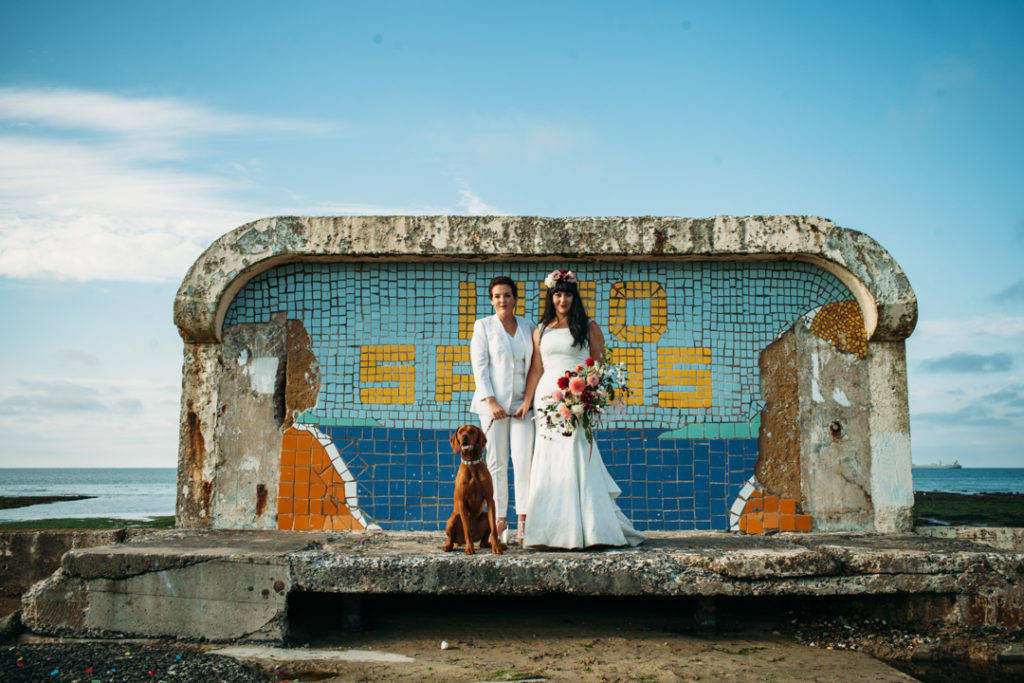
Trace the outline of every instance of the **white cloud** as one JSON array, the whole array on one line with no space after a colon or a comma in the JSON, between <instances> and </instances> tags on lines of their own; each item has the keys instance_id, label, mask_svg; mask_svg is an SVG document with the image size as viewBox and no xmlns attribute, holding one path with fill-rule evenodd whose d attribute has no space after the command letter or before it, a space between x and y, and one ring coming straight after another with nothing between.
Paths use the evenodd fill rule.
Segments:
<instances>
[{"instance_id":1,"label":"white cloud","mask_svg":"<svg viewBox=\"0 0 1024 683\"><path fill-rule=\"evenodd\" d=\"M994 314L985 316L976 316L968 318L927 320L921 321L911 339L918 337L926 337L941 342L949 342L975 339L978 335L988 335L998 337L1007 337L1024 336L1024 317Z\"/></svg>"},{"instance_id":2,"label":"white cloud","mask_svg":"<svg viewBox=\"0 0 1024 683\"><path fill-rule=\"evenodd\" d=\"M998 420L1018 421L1009 413L1010 407L994 404L985 398L1024 382L1022 372L1024 356L1024 317L1001 314L957 318L923 320L907 341L907 365L911 420L930 425L926 431L914 430L914 441L924 444L933 441L940 444L947 432L970 421L977 425L988 420L987 428L998 431ZM934 372L938 370L964 370L972 360L999 366L996 372L976 373ZM1005 429L1013 430L1021 428L1015 424Z\"/></svg>"},{"instance_id":3,"label":"white cloud","mask_svg":"<svg viewBox=\"0 0 1024 683\"><path fill-rule=\"evenodd\" d=\"M210 240L242 223L264 214L223 198L231 191L242 189L239 183L213 175L167 166L167 160L187 156L189 147L205 136L251 131L319 132L325 127L302 121L268 120L223 114L170 99L132 99L114 95L73 90L23 90L0 87L0 125L19 134L0 137L0 275L23 278L38 277L156 281L179 279ZM47 138L49 125L71 130Z\"/></svg>"},{"instance_id":4,"label":"white cloud","mask_svg":"<svg viewBox=\"0 0 1024 683\"><path fill-rule=\"evenodd\" d=\"M0 429L5 436L0 446L0 467L24 466L27 455L37 467L92 466L123 467L174 466L176 461L179 387L134 378L124 379L69 377L31 377L0 386Z\"/></svg>"},{"instance_id":5,"label":"white cloud","mask_svg":"<svg viewBox=\"0 0 1024 683\"><path fill-rule=\"evenodd\" d=\"M502 215L502 212L482 201L482 199L468 189L463 188L459 190L461 197L459 205L469 216L498 215Z\"/></svg>"},{"instance_id":6,"label":"white cloud","mask_svg":"<svg viewBox=\"0 0 1024 683\"><path fill-rule=\"evenodd\" d=\"M74 142L6 137L0 139L0 274L12 277L55 277L73 279L113 279L152 281L180 278L210 239L252 218L251 213L216 196L228 186L225 181L199 174L155 168L127 156L116 146L82 144Z\"/></svg>"},{"instance_id":7,"label":"white cloud","mask_svg":"<svg viewBox=\"0 0 1024 683\"><path fill-rule=\"evenodd\" d=\"M112 94L71 89L25 89L0 87L0 119L77 130L88 130L148 137L192 137L200 135L235 133L249 131L279 131L323 133L331 127L317 122L242 116L222 113L169 98L130 98Z\"/></svg>"},{"instance_id":8,"label":"white cloud","mask_svg":"<svg viewBox=\"0 0 1024 683\"><path fill-rule=\"evenodd\" d=\"M231 178L186 168L193 149L210 138L252 131L315 134L331 130L327 125L306 121L230 115L169 98L136 98L70 89L42 90L0 88L0 135L0 276L23 278L41 277L80 280L171 281L180 279L202 251L215 238L245 222L267 215L499 213L463 187L457 210L434 207L407 208L346 204L312 206L294 193L291 206L243 205L225 197L256 189L247 169L260 166L260 160L224 161Z\"/></svg>"}]
</instances>

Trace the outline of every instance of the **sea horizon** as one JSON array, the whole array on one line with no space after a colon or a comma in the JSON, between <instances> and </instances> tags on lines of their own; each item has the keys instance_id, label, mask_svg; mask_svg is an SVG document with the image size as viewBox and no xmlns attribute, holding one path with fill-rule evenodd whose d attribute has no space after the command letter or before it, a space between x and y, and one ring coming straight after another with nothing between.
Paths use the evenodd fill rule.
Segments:
<instances>
[{"instance_id":1,"label":"sea horizon","mask_svg":"<svg viewBox=\"0 0 1024 683\"><path fill-rule=\"evenodd\" d=\"M71 495L85 495L91 498L0 510L0 521L21 521L43 519L105 517L140 520L175 514L177 475L177 467L93 468L88 467L46 468L0 467L0 497ZM942 492L968 494L999 493L1024 494L1024 468L992 467L965 467L958 469L913 469L914 492Z\"/></svg>"}]
</instances>

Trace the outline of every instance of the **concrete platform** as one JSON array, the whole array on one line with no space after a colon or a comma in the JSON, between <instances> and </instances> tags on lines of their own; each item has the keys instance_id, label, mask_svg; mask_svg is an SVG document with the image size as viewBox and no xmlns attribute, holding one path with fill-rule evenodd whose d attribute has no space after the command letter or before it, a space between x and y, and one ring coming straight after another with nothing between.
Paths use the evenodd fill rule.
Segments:
<instances>
[{"instance_id":1,"label":"concrete platform","mask_svg":"<svg viewBox=\"0 0 1024 683\"><path fill-rule=\"evenodd\" d=\"M87 637L152 637L281 643L288 641L289 597L303 593L539 596L548 593L602 596L693 596L710 619L716 597L801 596L926 596L935 600L928 616L968 625L1024 627L1024 553L958 540L922 536L857 533L790 533L764 537L722 532L653 532L649 541L638 548L566 552L511 549L504 555L443 553L441 532L315 532L166 530L112 545L68 551L59 571L24 595L22 620L30 630L42 634Z\"/></svg>"}]
</instances>

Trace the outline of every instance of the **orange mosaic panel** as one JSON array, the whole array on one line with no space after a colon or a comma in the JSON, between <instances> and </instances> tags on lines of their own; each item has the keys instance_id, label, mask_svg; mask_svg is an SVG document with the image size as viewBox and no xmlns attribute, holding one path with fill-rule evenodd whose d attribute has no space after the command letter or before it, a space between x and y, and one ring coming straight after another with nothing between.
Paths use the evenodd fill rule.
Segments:
<instances>
[{"instance_id":1,"label":"orange mosaic panel","mask_svg":"<svg viewBox=\"0 0 1024 683\"><path fill-rule=\"evenodd\" d=\"M281 463L278 498L278 529L289 530L341 530L364 529L363 525L353 517L345 502L345 482L334 467L324 447L307 431L291 428L282 437Z\"/></svg>"},{"instance_id":2,"label":"orange mosaic panel","mask_svg":"<svg viewBox=\"0 0 1024 683\"><path fill-rule=\"evenodd\" d=\"M866 334L862 312L856 301L848 300L828 304L822 307L814 317L810 327L812 332L841 350L854 354L863 359L866 355Z\"/></svg>"},{"instance_id":3,"label":"orange mosaic panel","mask_svg":"<svg viewBox=\"0 0 1024 683\"><path fill-rule=\"evenodd\" d=\"M794 499L782 498L765 494L761 491L754 491L747 500L743 512L739 518L739 531L750 534L767 534L783 531L811 531L812 525L811 515L797 513L797 503Z\"/></svg>"}]
</instances>

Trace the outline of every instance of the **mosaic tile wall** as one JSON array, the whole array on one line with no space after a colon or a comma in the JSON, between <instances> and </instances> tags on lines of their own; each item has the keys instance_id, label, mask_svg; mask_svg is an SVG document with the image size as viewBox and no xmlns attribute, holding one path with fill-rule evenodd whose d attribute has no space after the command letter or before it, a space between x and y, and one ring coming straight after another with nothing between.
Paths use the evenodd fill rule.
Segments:
<instances>
[{"instance_id":1,"label":"mosaic tile wall","mask_svg":"<svg viewBox=\"0 0 1024 683\"><path fill-rule=\"evenodd\" d=\"M554 266L546 263L299 263L275 267L246 284L229 307L224 325L267 321L279 310L304 323L322 374L317 406L302 415L297 426L309 432L307 462L334 463L334 495L327 480L320 509L338 510L297 522L315 528L379 526L383 528L441 529L450 511L457 461L447 441L453 428L476 419L467 409L474 386L468 355L473 320L493 313L487 297L487 281L496 274L508 274L520 283L519 313L536 321L544 298L543 278ZM623 490L620 505L641 529L730 529L730 510L756 462L758 416L763 405L759 391L758 354L802 315L817 312L818 334L857 353L864 327L850 293L834 276L814 266L798 262L568 263L579 274L584 302L603 330L614 359L627 365L632 390L626 414L606 424L596 439L611 473ZM280 528L296 528L295 509L309 499L293 499L278 510ZM288 483L283 457L280 499ZM294 441L281 444L295 462ZM334 455L316 454L331 445Z\"/></svg>"}]
</instances>

